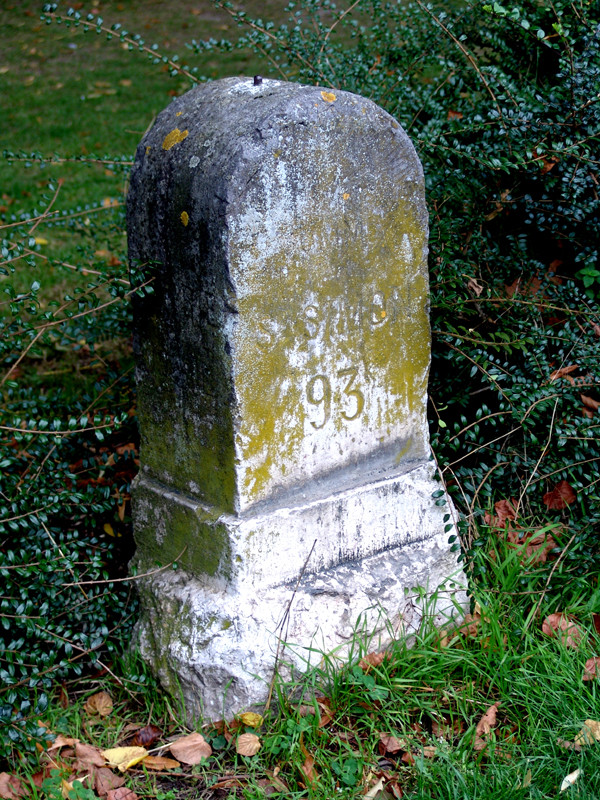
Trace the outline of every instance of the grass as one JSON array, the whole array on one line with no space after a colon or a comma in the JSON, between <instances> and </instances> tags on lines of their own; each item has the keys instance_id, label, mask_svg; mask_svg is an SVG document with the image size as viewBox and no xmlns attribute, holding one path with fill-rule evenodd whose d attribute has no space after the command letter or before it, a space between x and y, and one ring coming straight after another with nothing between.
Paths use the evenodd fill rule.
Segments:
<instances>
[{"instance_id":1,"label":"grass","mask_svg":"<svg viewBox=\"0 0 600 800\"><path fill-rule=\"evenodd\" d=\"M198 765L153 772L141 763L125 772L125 785L142 798L241 797L379 798L495 798L555 798L566 775L581 770L567 797L600 797L600 742L579 746L576 741L585 721L600 719L600 695L597 681L582 682L585 660L597 653L600 642L590 615L582 609L576 620L582 634L578 648L542 632L540 621L531 617L531 591L537 592L535 581L525 593L510 593L500 584L489 590L482 587L473 590L474 615L442 634L426 622L410 650L401 641L384 654L361 654L342 668L325 656L318 668L294 685L279 686L278 698L264 722L246 717L200 728L213 753ZM125 744L141 727L156 725L152 753L172 757L167 744L191 731L182 724L182 713L132 658L99 675L62 685L42 722L51 731L103 749ZM30 783L32 796L52 796L33 788L56 767L61 778L72 781L74 760L67 747L49 757L42 745L36 757L23 758L20 780ZM497 560L487 563L492 574L526 582L528 574L513 553L499 542ZM110 693L115 708L105 717L89 714L83 706L99 690ZM259 737L261 748L253 757L238 754L236 743L244 732ZM486 729L481 721L494 705L497 715Z\"/></svg>"}]
</instances>

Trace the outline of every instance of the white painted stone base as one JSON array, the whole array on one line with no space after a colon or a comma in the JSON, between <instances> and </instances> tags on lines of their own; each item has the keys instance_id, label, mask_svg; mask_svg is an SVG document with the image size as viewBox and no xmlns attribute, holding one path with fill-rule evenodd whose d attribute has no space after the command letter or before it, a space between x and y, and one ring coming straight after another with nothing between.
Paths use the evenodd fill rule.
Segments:
<instances>
[{"instance_id":1,"label":"white painted stone base","mask_svg":"<svg viewBox=\"0 0 600 800\"><path fill-rule=\"evenodd\" d=\"M424 614L435 615L437 624L459 612L466 602L465 579L449 546L442 518L449 506L436 507L430 493L440 486L428 479L427 490L415 493L414 480L424 478L423 468L394 478L395 492L387 485L387 501L371 522L376 530L381 520L394 520L396 546L314 571L310 567L312 556L299 582L301 567L284 582L255 581L247 571L245 580L234 580L217 588L213 579L194 576L181 569L164 571L138 581L143 615L137 627L137 642L141 652L169 691L183 699L188 719L224 719L265 701L273 673L278 643L282 639L286 644L278 671L285 680L293 670L303 671L320 661L323 653L334 654L343 660L361 653L378 651L395 639L416 632ZM320 515L339 507L343 493L293 511L292 517L307 520L310 506ZM360 508L356 495L373 493L373 486L353 489L343 504ZM279 573L288 573L289 564L279 564ZM353 527L353 520L346 518L341 528ZM370 549L376 537L365 537ZM281 522L281 508L273 516ZM264 560L258 572L265 576ZM294 540L284 535L291 549ZM411 528L420 519L421 529ZM296 536L297 525L291 524L291 530ZM368 519L360 522L368 531Z\"/></svg>"}]
</instances>

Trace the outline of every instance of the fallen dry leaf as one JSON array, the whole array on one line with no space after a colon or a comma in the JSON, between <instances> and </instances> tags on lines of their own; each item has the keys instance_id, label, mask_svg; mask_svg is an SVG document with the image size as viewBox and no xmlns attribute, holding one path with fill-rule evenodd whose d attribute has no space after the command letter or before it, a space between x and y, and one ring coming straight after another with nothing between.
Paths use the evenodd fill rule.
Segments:
<instances>
[{"instance_id":1,"label":"fallen dry leaf","mask_svg":"<svg viewBox=\"0 0 600 800\"><path fill-rule=\"evenodd\" d=\"M375 800L380 797L380 793L384 790L384 777L380 777L373 787L367 791L364 795L364 800Z\"/></svg>"},{"instance_id":2,"label":"fallen dry leaf","mask_svg":"<svg viewBox=\"0 0 600 800\"><path fill-rule=\"evenodd\" d=\"M318 776L314 768L315 761L313 756L307 755L306 754L304 763L299 767L305 777L309 783L313 783L317 780Z\"/></svg>"},{"instance_id":3,"label":"fallen dry leaf","mask_svg":"<svg viewBox=\"0 0 600 800\"><path fill-rule=\"evenodd\" d=\"M385 755L387 753L394 754L400 751L407 751L411 749L408 743L405 739L396 737L391 734L380 732L379 735L379 751L381 755Z\"/></svg>"},{"instance_id":4,"label":"fallen dry leaf","mask_svg":"<svg viewBox=\"0 0 600 800\"><path fill-rule=\"evenodd\" d=\"M423 749L423 754L425 758L434 758L436 754L437 750L437 746L425 746Z\"/></svg>"},{"instance_id":5,"label":"fallen dry leaf","mask_svg":"<svg viewBox=\"0 0 600 800\"><path fill-rule=\"evenodd\" d=\"M572 372L578 369L578 365L570 365L565 367L560 368L551 373L549 380L552 382L561 378L569 376L571 372ZM572 384L574 383L574 379L571 376L566 379Z\"/></svg>"},{"instance_id":6,"label":"fallen dry leaf","mask_svg":"<svg viewBox=\"0 0 600 800\"><path fill-rule=\"evenodd\" d=\"M100 797L105 797L109 791L119 788L125 783L125 777L116 774L105 766L96 770L94 774L94 787L96 794Z\"/></svg>"},{"instance_id":7,"label":"fallen dry leaf","mask_svg":"<svg viewBox=\"0 0 600 800\"><path fill-rule=\"evenodd\" d=\"M567 615L562 613L553 613L544 620L542 626L542 632L549 636L553 636L559 632L559 637L565 646L574 648L578 647L583 635L582 631L576 623L569 619Z\"/></svg>"},{"instance_id":8,"label":"fallen dry leaf","mask_svg":"<svg viewBox=\"0 0 600 800\"><path fill-rule=\"evenodd\" d=\"M118 747L102 751L102 754L106 759L110 766L116 767L123 772L140 762L148 756L148 752L145 748L139 747Z\"/></svg>"},{"instance_id":9,"label":"fallen dry leaf","mask_svg":"<svg viewBox=\"0 0 600 800\"><path fill-rule=\"evenodd\" d=\"M484 287L480 284L474 278L470 278L467 283L467 288L478 297L482 294Z\"/></svg>"},{"instance_id":10,"label":"fallen dry leaf","mask_svg":"<svg viewBox=\"0 0 600 800\"><path fill-rule=\"evenodd\" d=\"M113 702L108 692L102 691L95 694L89 698L83 707L86 712L91 715L97 714L101 717L106 717L113 711Z\"/></svg>"},{"instance_id":11,"label":"fallen dry leaf","mask_svg":"<svg viewBox=\"0 0 600 800\"><path fill-rule=\"evenodd\" d=\"M256 734L248 733L244 733L239 736L236 741L236 752L241 755L250 757L256 755L262 746L259 738Z\"/></svg>"},{"instance_id":12,"label":"fallen dry leaf","mask_svg":"<svg viewBox=\"0 0 600 800\"><path fill-rule=\"evenodd\" d=\"M137 731L129 743L132 746L139 746L147 748L151 748L162 735L162 731L157 726L151 725L147 725Z\"/></svg>"},{"instance_id":13,"label":"fallen dry leaf","mask_svg":"<svg viewBox=\"0 0 600 800\"><path fill-rule=\"evenodd\" d=\"M600 722L595 720L587 719L584 723L582 728L575 738L575 743L581 745L589 745L595 743L596 741L600 741Z\"/></svg>"},{"instance_id":14,"label":"fallen dry leaf","mask_svg":"<svg viewBox=\"0 0 600 800\"><path fill-rule=\"evenodd\" d=\"M368 673L372 667L377 667L381 665L383 661L390 658L390 654L385 652L370 653L363 657L359 662L359 666Z\"/></svg>"},{"instance_id":15,"label":"fallen dry leaf","mask_svg":"<svg viewBox=\"0 0 600 800\"><path fill-rule=\"evenodd\" d=\"M210 745L200 733L196 732L183 737L170 744L170 750L173 756L179 761L188 765L197 765L212 755L212 749Z\"/></svg>"},{"instance_id":16,"label":"fallen dry leaf","mask_svg":"<svg viewBox=\"0 0 600 800\"><path fill-rule=\"evenodd\" d=\"M576 493L575 492L568 482L563 480L556 485L553 490L547 493L543 497L543 501L549 510L561 510L575 501L576 497Z\"/></svg>"},{"instance_id":17,"label":"fallen dry leaf","mask_svg":"<svg viewBox=\"0 0 600 800\"><path fill-rule=\"evenodd\" d=\"M576 769L575 771L567 775L563 780L561 784L560 791L561 793L567 789L575 783L579 776L581 771L580 769Z\"/></svg>"},{"instance_id":18,"label":"fallen dry leaf","mask_svg":"<svg viewBox=\"0 0 600 800\"><path fill-rule=\"evenodd\" d=\"M600 614L596 613L592 613L592 621L596 632L600 637Z\"/></svg>"},{"instance_id":19,"label":"fallen dry leaf","mask_svg":"<svg viewBox=\"0 0 600 800\"><path fill-rule=\"evenodd\" d=\"M494 528L504 530L508 521L509 527L511 522L516 520L516 509L515 505L516 501L514 499L508 500L504 499L494 503L495 517L487 512L484 517L484 522Z\"/></svg>"},{"instance_id":20,"label":"fallen dry leaf","mask_svg":"<svg viewBox=\"0 0 600 800\"><path fill-rule=\"evenodd\" d=\"M107 800L137 800L137 796L134 791L124 786L111 790L107 793Z\"/></svg>"},{"instance_id":21,"label":"fallen dry leaf","mask_svg":"<svg viewBox=\"0 0 600 800\"><path fill-rule=\"evenodd\" d=\"M0 775L0 797L4 800L17 800L20 798L28 796L29 792L23 783L17 776L2 772Z\"/></svg>"},{"instance_id":22,"label":"fallen dry leaf","mask_svg":"<svg viewBox=\"0 0 600 800\"><path fill-rule=\"evenodd\" d=\"M240 775L235 777L229 777L222 779L211 785L211 790L222 789L239 788L243 788L244 784L243 782L248 780L247 776Z\"/></svg>"},{"instance_id":23,"label":"fallen dry leaf","mask_svg":"<svg viewBox=\"0 0 600 800\"><path fill-rule=\"evenodd\" d=\"M585 662L584 669L584 673L582 679L584 681L590 681L596 678L600 677L600 656L592 657Z\"/></svg>"},{"instance_id":24,"label":"fallen dry leaf","mask_svg":"<svg viewBox=\"0 0 600 800\"><path fill-rule=\"evenodd\" d=\"M245 712L238 716L242 723L246 726L254 728L259 728L263 723L263 718L260 714L253 712Z\"/></svg>"},{"instance_id":25,"label":"fallen dry leaf","mask_svg":"<svg viewBox=\"0 0 600 800\"><path fill-rule=\"evenodd\" d=\"M477 724L474 744L474 748L476 751L480 751L486 748L489 743L489 738L492 728L496 726L497 722L497 718L498 704L494 704L489 707Z\"/></svg>"},{"instance_id":26,"label":"fallen dry leaf","mask_svg":"<svg viewBox=\"0 0 600 800\"><path fill-rule=\"evenodd\" d=\"M162 756L148 756L144 761L144 767L150 769L159 771L164 770L170 770L179 768L181 765L177 760Z\"/></svg>"},{"instance_id":27,"label":"fallen dry leaf","mask_svg":"<svg viewBox=\"0 0 600 800\"><path fill-rule=\"evenodd\" d=\"M559 746L565 749L569 750L573 750L581 753L582 748L581 745L575 743L558 737L556 741Z\"/></svg>"},{"instance_id":28,"label":"fallen dry leaf","mask_svg":"<svg viewBox=\"0 0 600 800\"><path fill-rule=\"evenodd\" d=\"M273 794L282 794L285 796L289 796L290 789L285 782L278 778L267 772L270 777L259 779L256 784L262 789L265 797L268 797Z\"/></svg>"},{"instance_id":29,"label":"fallen dry leaf","mask_svg":"<svg viewBox=\"0 0 600 800\"><path fill-rule=\"evenodd\" d=\"M75 744L75 755L83 769L89 768L90 766L101 767L105 767L106 761L99 748L78 741Z\"/></svg>"},{"instance_id":30,"label":"fallen dry leaf","mask_svg":"<svg viewBox=\"0 0 600 800\"><path fill-rule=\"evenodd\" d=\"M314 767L315 760L313 756L310 755L303 741L303 731L300 735L299 745L302 752L305 757L305 761L300 765L300 769L307 781L312 784L317 781L318 775Z\"/></svg>"},{"instance_id":31,"label":"fallen dry leaf","mask_svg":"<svg viewBox=\"0 0 600 800\"><path fill-rule=\"evenodd\" d=\"M582 413L589 418L593 418L594 414L600 409L600 402L588 396L581 394L580 396L583 404Z\"/></svg>"},{"instance_id":32,"label":"fallen dry leaf","mask_svg":"<svg viewBox=\"0 0 600 800\"><path fill-rule=\"evenodd\" d=\"M432 723L432 735L437 738L442 739L451 740L461 735L464 731L464 723L460 719L456 719L451 722L444 720L440 722L433 720Z\"/></svg>"},{"instance_id":33,"label":"fallen dry leaf","mask_svg":"<svg viewBox=\"0 0 600 800\"><path fill-rule=\"evenodd\" d=\"M60 749L66 746L73 747L79 740L59 734L48 748L48 752Z\"/></svg>"}]
</instances>

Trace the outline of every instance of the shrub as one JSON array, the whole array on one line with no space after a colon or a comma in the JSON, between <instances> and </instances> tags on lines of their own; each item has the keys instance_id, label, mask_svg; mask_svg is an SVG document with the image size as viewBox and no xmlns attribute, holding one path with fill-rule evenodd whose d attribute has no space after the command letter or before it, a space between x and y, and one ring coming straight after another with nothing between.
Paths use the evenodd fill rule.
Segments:
<instances>
[{"instance_id":1,"label":"shrub","mask_svg":"<svg viewBox=\"0 0 600 800\"><path fill-rule=\"evenodd\" d=\"M0 603L0 681L0 718L8 734L5 745L35 731L35 718L48 702L47 690L57 678L80 671L117 643L130 628L134 608L128 584L110 581L125 575L131 537L119 538L128 528L129 483L135 472L136 446L129 346L129 309L121 259L116 270L98 260L92 282L79 271L80 285L60 301L44 296L38 279L39 239L34 236L35 222L26 223L15 220L2 230L2 289L6 298L0 319L0 362L3 366L0 441L0 465L3 477L0 498L0 576L3 588ZM73 231L81 215L77 210L47 225L45 230ZM28 291L16 291L28 270L32 277ZM110 225L115 225L115 210L109 209ZM104 225L95 222L95 233L99 236Z\"/></svg>"}]
</instances>

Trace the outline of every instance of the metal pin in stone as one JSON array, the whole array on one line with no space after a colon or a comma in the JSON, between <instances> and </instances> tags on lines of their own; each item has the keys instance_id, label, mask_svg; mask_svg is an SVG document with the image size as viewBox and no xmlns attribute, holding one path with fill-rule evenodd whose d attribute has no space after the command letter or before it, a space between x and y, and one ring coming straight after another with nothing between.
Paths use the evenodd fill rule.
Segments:
<instances>
[{"instance_id":1,"label":"metal pin in stone","mask_svg":"<svg viewBox=\"0 0 600 800\"><path fill-rule=\"evenodd\" d=\"M253 81L254 86L258 86L262 85L263 79L260 75L255 75Z\"/></svg>"}]
</instances>

